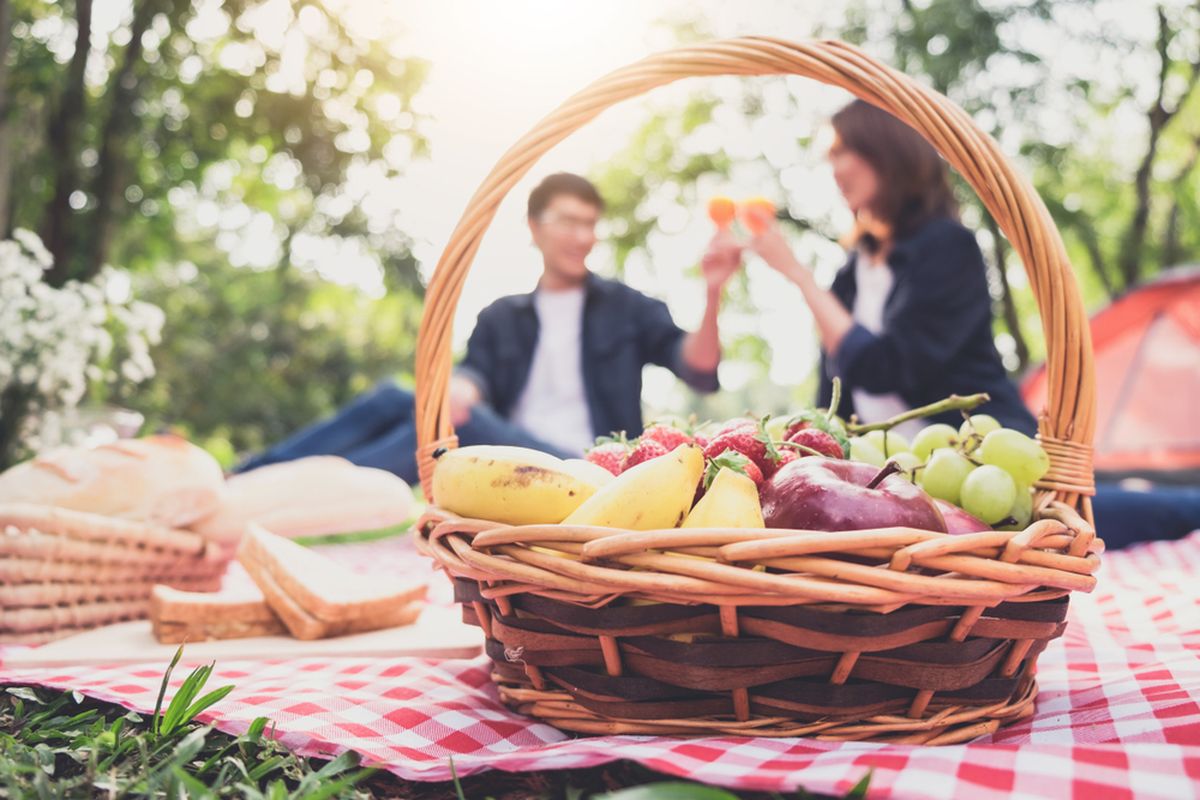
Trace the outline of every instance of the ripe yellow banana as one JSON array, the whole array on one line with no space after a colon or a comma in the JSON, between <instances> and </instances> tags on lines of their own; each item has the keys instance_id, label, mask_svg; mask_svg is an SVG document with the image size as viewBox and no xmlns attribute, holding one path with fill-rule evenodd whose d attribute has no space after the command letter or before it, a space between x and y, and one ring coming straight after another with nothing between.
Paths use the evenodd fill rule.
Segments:
<instances>
[{"instance_id":1,"label":"ripe yellow banana","mask_svg":"<svg viewBox=\"0 0 1200 800\"><path fill-rule=\"evenodd\" d=\"M582 471L551 455L525 448L506 446L469 446L447 451L436 460L432 483L434 502L441 508L459 515L510 524L553 524L561 522L597 491L598 483L594 475L586 478Z\"/></svg>"},{"instance_id":2,"label":"ripe yellow banana","mask_svg":"<svg viewBox=\"0 0 1200 800\"><path fill-rule=\"evenodd\" d=\"M752 479L741 473L724 466L718 472L705 494L690 512L683 524L683 528L761 528L765 527L757 488Z\"/></svg>"},{"instance_id":3,"label":"ripe yellow banana","mask_svg":"<svg viewBox=\"0 0 1200 800\"><path fill-rule=\"evenodd\" d=\"M611 483L615 476L605 468L584 459L568 459L562 462L569 472L585 482L592 483L599 487Z\"/></svg>"},{"instance_id":4,"label":"ripe yellow banana","mask_svg":"<svg viewBox=\"0 0 1200 800\"><path fill-rule=\"evenodd\" d=\"M600 489L564 520L563 524L586 525L634 530L648 530L678 527L686 517L705 465L701 449L693 445L681 445L669 454L643 462L627 470Z\"/></svg>"}]
</instances>

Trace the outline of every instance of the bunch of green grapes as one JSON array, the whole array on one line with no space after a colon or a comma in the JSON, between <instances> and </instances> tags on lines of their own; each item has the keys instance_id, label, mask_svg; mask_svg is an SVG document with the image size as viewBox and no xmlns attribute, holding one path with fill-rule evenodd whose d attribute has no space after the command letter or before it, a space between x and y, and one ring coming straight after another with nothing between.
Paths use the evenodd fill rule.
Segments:
<instances>
[{"instance_id":1,"label":"bunch of green grapes","mask_svg":"<svg viewBox=\"0 0 1200 800\"><path fill-rule=\"evenodd\" d=\"M1002 529L1024 528L1032 515L1033 484L1049 470L1049 457L1037 441L1016 430L1003 428L994 417L978 413L966 419L958 429L943 423L932 424L919 431L910 443L898 432L877 430L850 439L850 459L882 467L891 460L930 495L956 505L990 526L1000 524Z\"/></svg>"}]
</instances>

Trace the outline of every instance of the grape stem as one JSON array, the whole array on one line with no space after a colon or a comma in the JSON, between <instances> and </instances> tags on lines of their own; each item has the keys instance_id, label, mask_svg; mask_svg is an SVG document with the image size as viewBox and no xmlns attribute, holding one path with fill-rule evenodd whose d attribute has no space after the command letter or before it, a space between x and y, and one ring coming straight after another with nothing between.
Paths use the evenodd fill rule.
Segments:
<instances>
[{"instance_id":1,"label":"grape stem","mask_svg":"<svg viewBox=\"0 0 1200 800\"><path fill-rule=\"evenodd\" d=\"M826 419L831 420L837 415L841 397L841 385L840 378L834 377L832 381L832 390L830 406L827 412Z\"/></svg>"},{"instance_id":2,"label":"grape stem","mask_svg":"<svg viewBox=\"0 0 1200 800\"><path fill-rule=\"evenodd\" d=\"M813 448L798 443L787 441L774 442L778 446L793 449L805 455L824 457L827 455Z\"/></svg>"},{"instance_id":3,"label":"grape stem","mask_svg":"<svg viewBox=\"0 0 1200 800\"><path fill-rule=\"evenodd\" d=\"M877 430L888 430L897 425L909 420L927 417L954 410L972 410L991 398L986 392L966 396L952 395L936 402L907 411L880 422L867 424L847 423L847 431L853 435L858 435Z\"/></svg>"}]
</instances>

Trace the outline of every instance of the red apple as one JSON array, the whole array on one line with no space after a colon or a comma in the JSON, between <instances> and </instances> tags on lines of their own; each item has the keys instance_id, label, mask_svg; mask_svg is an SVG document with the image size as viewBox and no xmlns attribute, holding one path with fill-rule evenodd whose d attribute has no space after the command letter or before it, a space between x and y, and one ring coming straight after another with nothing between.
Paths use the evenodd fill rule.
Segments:
<instances>
[{"instance_id":1,"label":"red apple","mask_svg":"<svg viewBox=\"0 0 1200 800\"><path fill-rule=\"evenodd\" d=\"M992 530L993 528L959 507L940 499L934 499L947 525L947 532L951 534L961 534Z\"/></svg>"},{"instance_id":2,"label":"red apple","mask_svg":"<svg viewBox=\"0 0 1200 800\"><path fill-rule=\"evenodd\" d=\"M811 456L788 463L763 485L760 495L766 527L835 531L868 529L898 526L945 532L946 524L932 499L919 487L911 483L901 474L888 474L876 483L880 470L871 465L830 458Z\"/></svg>"}]
</instances>

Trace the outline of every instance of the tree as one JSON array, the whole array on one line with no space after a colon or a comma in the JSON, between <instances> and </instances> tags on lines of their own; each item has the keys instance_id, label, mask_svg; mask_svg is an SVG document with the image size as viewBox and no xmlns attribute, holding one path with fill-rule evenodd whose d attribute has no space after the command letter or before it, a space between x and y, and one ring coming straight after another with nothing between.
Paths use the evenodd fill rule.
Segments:
<instances>
[{"instance_id":1,"label":"tree","mask_svg":"<svg viewBox=\"0 0 1200 800\"><path fill-rule=\"evenodd\" d=\"M46 279L55 284L94 276L106 262L133 270L142 293L171 309L156 358L162 377L152 390L112 398L146 411L152 425L178 425L202 438L225 435L240 449L326 412L384 373L403 372L412 361L412 336L423 290L397 206L362 196L363 175L385 188L428 149L412 100L424 83L427 64L400 51L396 17L382 12L366 24L335 2L135 0L115 31L95 29L91 1L0 0L0 19L11 18L0 36L0 235L19 227L38 231L56 259ZM329 285L328 266L352 258L360 265L375 301L360 290ZM195 374L256 375L265 383L248 409L226 381L196 381ZM271 341L238 337L258 323L268 326ZM308 391L298 385L327 379L300 370L323 370L333 385ZM228 317L235 311L248 315L245 326ZM187 274L194 289L177 281Z\"/></svg>"},{"instance_id":2,"label":"tree","mask_svg":"<svg viewBox=\"0 0 1200 800\"><path fill-rule=\"evenodd\" d=\"M836 24L813 33L850 41L951 98L1006 147L1033 179L1065 239L1089 303L1098 302L1178 261L1200 257L1200 169L1200 90L1196 90L1200 61L1200 3L1179 1L1148 9L1158 22L1156 41L1138 41L1134 29L1100 23L1103 0L1070 0L997 3L974 0L860 0ZM981 230L997 312L998 343L1010 369L1017 372L1044 353L1035 319L1037 310L1006 239L970 187L960 181L957 188L967 224ZM724 119L721 135L727 142L746 138L759 119L783 129L806 130L814 113L784 79L759 79L715 99L704 88L693 95L693 102L708 101L709 121L718 110ZM831 237L837 226L804 203L803 186L788 185L779 177L814 162L807 138L797 137L801 148L788 159L772 153L724 160L722 175L757 169L758 180L788 202L780 218L806 234L802 242ZM637 231L643 248L664 204L644 196L632 209L624 201L615 210L614 229ZM673 137L662 152L647 148L642 166L651 177L675 158L681 137ZM664 118L681 112L678 106L650 115L640 136L665 126ZM1132 113L1142 115L1144 135L1129 137L1124 127ZM687 196L701 175L678 178L677 195ZM611 172L637 170L620 160L597 173L602 182ZM1139 62L1138 52L1157 55L1156 70L1146 70ZM1087 61L1058 58L1058 51L1088 53ZM1113 133L1118 112L1123 124L1121 135ZM730 126L729 117L740 117L742 127Z\"/></svg>"}]
</instances>

